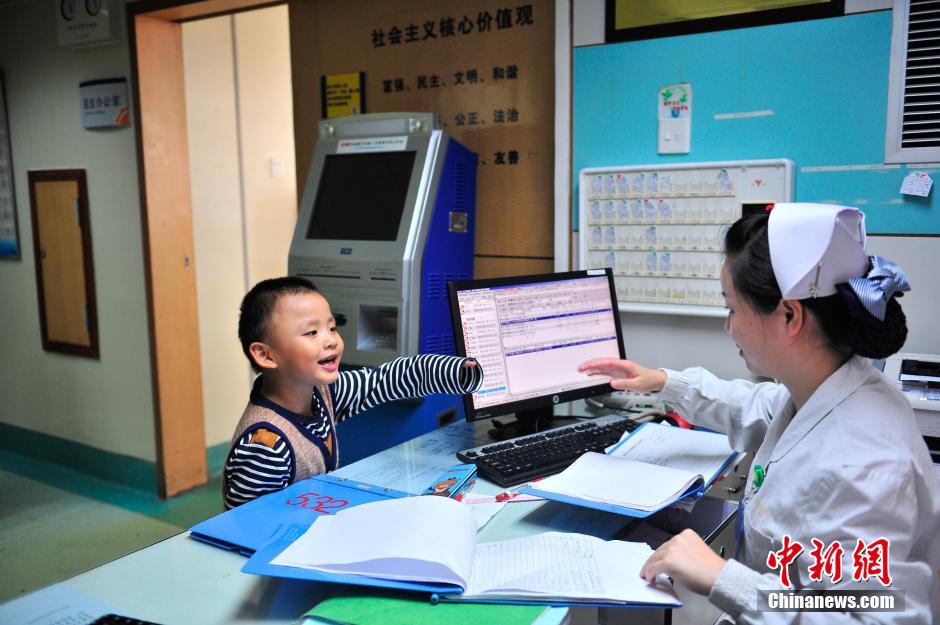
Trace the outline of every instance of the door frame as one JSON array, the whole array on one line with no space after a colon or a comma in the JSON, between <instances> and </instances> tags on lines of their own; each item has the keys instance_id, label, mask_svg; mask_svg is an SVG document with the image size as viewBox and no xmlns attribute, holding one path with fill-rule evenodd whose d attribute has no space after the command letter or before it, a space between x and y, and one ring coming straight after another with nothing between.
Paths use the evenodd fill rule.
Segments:
<instances>
[{"instance_id":1,"label":"door frame","mask_svg":"<svg viewBox=\"0 0 940 625\"><path fill-rule=\"evenodd\" d=\"M208 482L196 295L195 270L182 48L182 22L282 4L286 2L265 0L142 0L126 4L136 143L154 411L158 495L166 498Z\"/></svg>"}]
</instances>

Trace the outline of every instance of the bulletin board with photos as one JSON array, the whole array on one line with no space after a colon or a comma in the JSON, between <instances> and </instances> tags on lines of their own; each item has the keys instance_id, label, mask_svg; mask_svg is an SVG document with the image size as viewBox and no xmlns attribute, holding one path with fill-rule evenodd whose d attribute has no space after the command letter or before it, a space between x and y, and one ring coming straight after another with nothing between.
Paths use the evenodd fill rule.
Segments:
<instances>
[{"instance_id":1,"label":"bulletin board with photos","mask_svg":"<svg viewBox=\"0 0 940 625\"><path fill-rule=\"evenodd\" d=\"M21 260L21 255L14 188L14 175L4 83L2 74L0 74L0 259Z\"/></svg>"},{"instance_id":2,"label":"bulletin board with photos","mask_svg":"<svg viewBox=\"0 0 940 625\"><path fill-rule=\"evenodd\" d=\"M729 226L746 212L761 210L769 203L792 201L793 163L787 159L589 168L579 171L579 266L585 269L611 267L614 273L619 307L623 311L711 316L725 315L720 282L723 242Z\"/></svg>"}]
</instances>

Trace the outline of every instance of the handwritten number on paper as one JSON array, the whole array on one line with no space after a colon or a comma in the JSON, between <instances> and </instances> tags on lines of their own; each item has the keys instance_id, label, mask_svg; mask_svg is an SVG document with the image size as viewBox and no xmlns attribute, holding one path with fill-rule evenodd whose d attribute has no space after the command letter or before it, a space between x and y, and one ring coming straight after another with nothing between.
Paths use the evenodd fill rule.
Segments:
<instances>
[{"instance_id":1,"label":"handwritten number on paper","mask_svg":"<svg viewBox=\"0 0 940 625\"><path fill-rule=\"evenodd\" d=\"M341 499L336 499L330 496L321 495L312 492L308 492L286 501L287 505L298 505L306 509L325 514L329 514L343 508L348 505L349 501Z\"/></svg>"}]
</instances>

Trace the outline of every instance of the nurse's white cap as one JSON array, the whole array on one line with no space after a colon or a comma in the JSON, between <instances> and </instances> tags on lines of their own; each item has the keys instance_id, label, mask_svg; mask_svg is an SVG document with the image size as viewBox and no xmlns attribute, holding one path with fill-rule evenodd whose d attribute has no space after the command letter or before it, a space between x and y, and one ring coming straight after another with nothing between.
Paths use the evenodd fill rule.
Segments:
<instances>
[{"instance_id":1,"label":"nurse's white cap","mask_svg":"<svg viewBox=\"0 0 940 625\"><path fill-rule=\"evenodd\" d=\"M768 226L768 237L771 262L783 299L795 300L833 295L837 292L836 285L865 275L868 270L869 259L865 251L866 236L864 225L865 215L855 208L825 204L801 203L778 203L771 209Z\"/></svg>"}]
</instances>

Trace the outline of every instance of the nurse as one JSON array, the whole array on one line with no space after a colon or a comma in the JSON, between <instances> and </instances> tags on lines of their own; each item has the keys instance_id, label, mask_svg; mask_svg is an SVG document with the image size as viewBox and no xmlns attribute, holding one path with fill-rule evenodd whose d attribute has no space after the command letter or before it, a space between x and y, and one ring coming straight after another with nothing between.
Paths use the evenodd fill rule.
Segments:
<instances>
[{"instance_id":1,"label":"nurse","mask_svg":"<svg viewBox=\"0 0 940 625\"><path fill-rule=\"evenodd\" d=\"M777 204L769 213L739 219L727 233L721 283L728 311L725 326L750 371L777 382L723 381L700 367L677 371L647 368L629 360L599 359L581 364L579 371L611 377L614 388L644 392L661 391L660 398L697 425L727 433L732 448L754 454L742 502L736 558L724 561L689 529L659 547L640 572L649 581L662 572L702 595L740 623L940 622L940 489L935 471L908 401L867 359L884 358L901 349L907 333L905 317L897 298L910 288L901 269L888 260L865 255L864 214L852 208L811 204ZM786 570L791 588L877 589L890 580L890 588L904 591L904 612L762 612L758 589L783 589L780 562L786 546L798 543L804 548ZM815 539L831 550L830 563L841 560L841 581L834 582L835 568L809 578Z\"/></svg>"}]
</instances>

